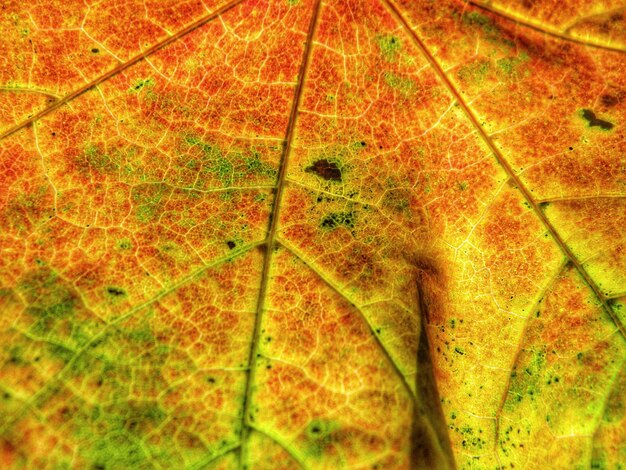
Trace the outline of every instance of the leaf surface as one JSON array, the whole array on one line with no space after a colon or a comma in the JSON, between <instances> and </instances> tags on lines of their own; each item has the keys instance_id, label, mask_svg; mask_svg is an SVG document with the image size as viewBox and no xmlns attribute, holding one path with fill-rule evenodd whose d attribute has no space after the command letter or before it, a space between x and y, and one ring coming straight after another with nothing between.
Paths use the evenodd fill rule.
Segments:
<instances>
[{"instance_id":1,"label":"leaf surface","mask_svg":"<svg viewBox=\"0 0 626 470\"><path fill-rule=\"evenodd\" d=\"M0 461L4 468L356 468L545 468L618 468L626 459L626 343L625 168L626 70L623 2L532 2L245 0L230 2L116 2L55 4L7 2L2 23L0 89L0 244L2 252L0 275Z\"/></svg>"}]
</instances>

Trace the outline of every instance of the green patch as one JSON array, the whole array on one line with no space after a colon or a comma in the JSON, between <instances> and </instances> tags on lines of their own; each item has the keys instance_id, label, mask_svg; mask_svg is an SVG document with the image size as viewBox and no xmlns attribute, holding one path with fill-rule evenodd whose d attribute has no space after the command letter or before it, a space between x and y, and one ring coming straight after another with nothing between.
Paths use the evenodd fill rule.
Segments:
<instances>
[{"instance_id":1,"label":"green patch","mask_svg":"<svg viewBox=\"0 0 626 470\"><path fill-rule=\"evenodd\" d=\"M485 33L490 34L494 34L499 32L498 27L494 25L491 19L484 15L477 12L466 12L461 17L463 24L469 26L476 26L481 28Z\"/></svg>"},{"instance_id":2,"label":"green patch","mask_svg":"<svg viewBox=\"0 0 626 470\"><path fill-rule=\"evenodd\" d=\"M459 69L457 73L458 77L461 81L478 85L482 84L486 78L490 70L491 65L489 61L483 60L484 61L474 62L464 66Z\"/></svg>"},{"instance_id":3,"label":"green patch","mask_svg":"<svg viewBox=\"0 0 626 470\"><path fill-rule=\"evenodd\" d=\"M381 54L384 60L388 62L393 62L397 60L399 53L402 49L402 45L400 41L397 37L390 35L384 36L379 36L375 39L376 43L380 49Z\"/></svg>"},{"instance_id":4,"label":"green patch","mask_svg":"<svg viewBox=\"0 0 626 470\"><path fill-rule=\"evenodd\" d=\"M8 362L15 366L23 366L28 364L28 362L24 356L24 349L20 346L14 346L9 349L9 357Z\"/></svg>"},{"instance_id":5,"label":"green patch","mask_svg":"<svg viewBox=\"0 0 626 470\"><path fill-rule=\"evenodd\" d=\"M519 56L515 57L509 57L496 60L496 67L499 72L504 75L509 76L518 76L519 74L520 66L529 60L529 55L523 52Z\"/></svg>"},{"instance_id":6,"label":"green patch","mask_svg":"<svg viewBox=\"0 0 626 470\"><path fill-rule=\"evenodd\" d=\"M400 213L404 213L405 215L409 215L410 204L411 196L410 192L403 189L391 189L385 192L382 202L383 207L392 209L394 211Z\"/></svg>"},{"instance_id":7,"label":"green patch","mask_svg":"<svg viewBox=\"0 0 626 470\"><path fill-rule=\"evenodd\" d=\"M477 12L467 12L462 15L461 20L463 25L480 29L483 33L486 40L490 42L502 44L510 48L515 47L515 43L508 39L503 38L501 29L489 18L486 16Z\"/></svg>"},{"instance_id":8,"label":"green patch","mask_svg":"<svg viewBox=\"0 0 626 470\"><path fill-rule=\"evenodd\" d=\"M250 157L244 157L245 171L249 174L258 175L268 177L274 179L276 178L278 173L276 168L260 159L260 154L254 151Z\"/></svg>"},{"instance_id":9,"label":"green patch","mask_svg":"<svg viewBox=\"0 0 626 470\"><path fill-rule=\"evenodd\" d=\"M39 334L46 334L52 330L55 324L72 316L79 303L79 299L76 293L63 283L56 273L48 269L44 268L28 274L19 285L19 289L25 296L30 305L25 311L34 318L35 322L32 327L33 332Z\"/></svg>"},{"instance_id":10,"label":"green patch","mask_svg":"<svg viewBox=\"0 0 626 470\"><path fill-rule=\"evenodd\" d=\"M132 330L128 332L128 339L133 342L137 342L146 343L155 341L155 337L149 325L147 324L142 324L139 328Z\"/></svg>"},{"instance_id":11,"label":"green patch","mask_svg":"<svg viewBox=\"0 0 626 470\"><path fill-rule=\"evenodd\" d=\"M540 386L540 379L542 379L546 364L546 352L542 350L534 351L528 359L525 368L518 370L514 370L511 374L510 387L511 397L507 401L505 406L509 408L520 402L525 398L529 398L534 400Z\"/></svg>"},{"instance_id":12,"label":"green patch","mask_svg":"<svg viewBox=\"0 0 626 470\"><path fill-rule=\"evenodd\" d=\"M154 220L162 211L162 205L166 199L165 196L171 193L171 191L166 184L147 184L136 186L132 189L131 196L133 202L138 206L135 211L135 218L141 223L148 223Z\"/></svg>"},{"instance_id":13,"label":"green patch","mask_svg":"<svg viewBox=\"0 0 626 470\"><path fill-rule=\"evenodd\" d=\"M326 420L315 419L310 422L306 429L307 449L307 454L318 458L324 455L327 447L333 442L333 434L337 432L340 428L340 426L337 422Z\"/></svg>"},{"instance_id":14,"label":"green patch","mask_svg":"<svg viewBox=\"0 0 626 470\"><path fill-rule=\"evenodd\" d=\"M255 176L275 180L278 172L275 167L261 159L261 154L254 148L243 150L233 150L225 154L218 146L204 142L194 135L187 135L184 140L188 146L200 148L201 153L200 160L187 162L187 167L193 170L198 170L199 174L211 175L219 181L223 187L233 186L235 181ZM202 187L206 178L200 178L196 185Z\"/></svg>"},{"instance_id":15,"label":"green patch","mask_svg":"<svg viewBox=\"0 0 626 470\"><path fill-rule=\"evenodd\" d=\"M385 72L384 77L385 83L391 88L398 90L403 95L407 96L413 93L415 89L415 83L411 79L399 76L392 72Z\"/></svg>"},{"instance_id":16,"label":"green patch","mask_svg":"<svg viewBox=\"0 0 626 470\"><path fill-rule=\"evenodd\" d=\"M108 173L116 171L119 169L119 165L112 161L109 155L105 154L98 145L88 144L85 148L83 153L78 158L78 164L83 171L87 169L100 173Z\"/></svg>"},{"instance_id":17,"label":"green patch","mask_svg":"<svg viewBox=\"0 0 626 470\"><path fill-rule=\"evenodd\" d=\"M133 188L131 195L131 197L134 203L142 205L146 204L149 205L155 205L160 203L163 199L165 195L169 193L169 189L167 185L163 184L145 184Z\"/></svg>"},{"instance_id":18,"label":"green patch","mask_svg":"<svg viewBox=\"0 0 626 470\"><path fill-rule=\"evenodd\" d=\"M606 461L606 457L605 452L594 448L594 453L593 457L591 461L590 468L594 470L605 470L609 468Z\"/></svg>"},{"instance_id":19,"label":"green patch","mask_svg":"<svg viewBox=\"0 0 626 470\"><path fill-rule=\"evenodd\" d=\"M120 249L121 250L130 250L133 246L131 240L127 238L123 238L116 241L116 248Z\"/></svg>"},{"instance_id":20,"label":"green patch","mask_svg":"<svg viewBox=\"0 0 626 470\"><path fill-rule=\"evenodd\" d=\"M93 462L92 468L104 469L125 468L148 468L149 456L147 455L143 445L138 441L129 437L127 433L123 432L111 432L84 446L79 451L87 461Z\"/></svg>"},{"instance_id":21,"label":"green patch","mask_svg":"<svg viewBox=\"0 0 626 470\"><path fill-rule=\"evenodd\" d=\"M185 261L189 258L186 252L181 246L177 244L172 242L168 242L158 246L158 250L162 253L180 262Z\"/></svg>"},{"instance_id":22,"label":"green patch","mask_svg":"<svg viewBox=\"0 0 626 470\"><path fill-rule=\"evenodd\" d=\"M156 211L154 206L140 206L136 212L136 217L139 222L144 223L148 223L152 221L155 217Z\"/></svg>"}]
</instances>

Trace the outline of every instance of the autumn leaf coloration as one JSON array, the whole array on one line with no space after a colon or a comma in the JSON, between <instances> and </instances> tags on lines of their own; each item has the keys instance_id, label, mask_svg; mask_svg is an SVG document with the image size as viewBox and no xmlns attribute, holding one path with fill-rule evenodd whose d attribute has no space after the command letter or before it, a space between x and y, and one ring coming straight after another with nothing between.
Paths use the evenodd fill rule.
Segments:
<instances>
[{"instance_id":1,"label":"autumn leaf coloration","mask_svg":"<svg viewBox=\"0 0 626 470\"><path fill-rule=\"evenodd\" d=\"M620 0L517 1L306 0L1 2L0 74L0 468L185 469L621 468L626 460L626 138L626 5Z\"/></svg>"}]
</instances>

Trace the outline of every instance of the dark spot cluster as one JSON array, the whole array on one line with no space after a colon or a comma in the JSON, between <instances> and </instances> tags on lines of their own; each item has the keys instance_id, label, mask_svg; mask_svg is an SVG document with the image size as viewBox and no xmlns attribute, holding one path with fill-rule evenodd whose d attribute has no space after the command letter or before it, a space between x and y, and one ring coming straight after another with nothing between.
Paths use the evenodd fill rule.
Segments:
<instances>
[{"instance_id":1,"label":"dark spot cluster","mask_svg":"<svg viewBox=\"0 0 626 470\"><path fill-rule=\"evenodd\" d=\"M328 230L333 230L341 226L351 229L353 229L355 225L355 212L338 212L326 215L322 220L320 224L321 227Z\"/></svg>"}]
</instances>

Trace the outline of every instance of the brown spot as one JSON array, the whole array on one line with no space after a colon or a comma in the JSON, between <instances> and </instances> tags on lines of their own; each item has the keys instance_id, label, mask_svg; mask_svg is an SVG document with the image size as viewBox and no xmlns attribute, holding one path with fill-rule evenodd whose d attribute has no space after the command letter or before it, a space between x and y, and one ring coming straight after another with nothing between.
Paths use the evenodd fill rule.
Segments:
<instances>
[{"instance_id":1,"label":"brown spot","mask_svg":"<svg viewBox=\"0 0 626 470\"><path fill-rule=\"evenodd\" d=\"M613 128L614 124L604 120L596 118L596 116L594 112L588 109L584 109L582 114L583 118L588 121L590 128L595 126L599 127L604 130L609 130Z\"/></svg>"},{"instance_id":2,"label":"brown spot","mask_svg":"<svg viewBox=\"0 0 626 470\"><path fill-rule=\"evenodd\" d=\"M607 94L606 94L601 97L601 101L603 105L610 108L621 102L621 97Z\"/></svg>"},{"instance_id":3,"label":"brown spot","mask_svg":"<svg viewBox=\"0 0 626 470\"><path fill-rule=\"evenodd\" d=\"M331 161L327 159L320 159L315 162L310 166L305 169L306 172L310 172L314 173L319 176L328 181L333 181L342 182L342 175L341 171L335 162Z\"/></svg>"}]
</instances>

